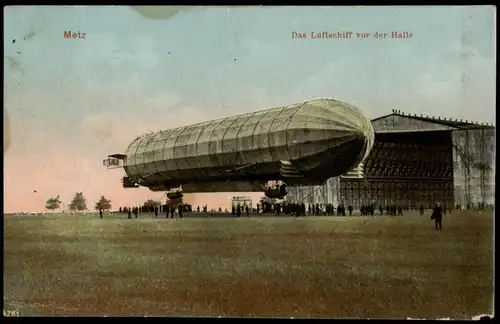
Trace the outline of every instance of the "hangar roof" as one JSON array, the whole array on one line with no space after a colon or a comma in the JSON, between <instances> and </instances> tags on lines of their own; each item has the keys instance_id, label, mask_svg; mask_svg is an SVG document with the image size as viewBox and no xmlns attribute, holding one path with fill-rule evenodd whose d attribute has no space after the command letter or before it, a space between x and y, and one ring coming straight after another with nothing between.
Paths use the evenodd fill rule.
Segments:
<instances>
[{"instance_id":1,"label":"hangar roof","mask_svg":"<svg viewBox=\"0 0 500 324\"><path fill-rule=\"evenodd\" d=\"M479 123L465 120L452 120L451 118L431 117L423 115L407 114L401 112L397 110L392 110L394 111L390 114L373 119L372 122L375 132L404 132L427 131L450 130L487 129L494 129L494 125L483 123Z\"/></svg>"}]
</instances>

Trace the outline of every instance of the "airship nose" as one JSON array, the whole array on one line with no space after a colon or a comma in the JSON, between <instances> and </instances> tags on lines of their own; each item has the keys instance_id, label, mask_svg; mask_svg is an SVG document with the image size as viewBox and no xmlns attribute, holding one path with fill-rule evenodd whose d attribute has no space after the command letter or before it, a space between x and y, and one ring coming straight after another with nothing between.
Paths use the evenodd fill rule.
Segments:
<instances>
[{"instance_id":1,"label":"airship nose","mask_svg":"<svg viewBox=\"0 0 500 324\"><path fill-rule=\"evenodd\" d=\"M355 138L359 140L367 140L367 137L368 133L364 131L360 130L359 130L354 133L355 134Z\"/></svg>"},{"instance_id":2,"label":"airship nose","mask_svg":"<svg viewBox=\"0 0 500 324\"><path fill-rule=\"evenodd\" d=\"M372 149L374 142L375 134L373 126L370 119L360 113L359 120L359 127L356 133L356 137L363 140L365 144L362 152L360 155L362 156L361 163L364 163Z\"/></svg>"},{"instance_id":3,"label":"airship nose","mask_svg":"<svg viewBox=\"0 0 500 324\"><path fill-rule=\"evenodd\" d=\"M374 140L375 136L374 129L370 119L363 114L359 109L353 106L347 105L348 107L347 112L349 116L349 124L351 128L351 133L354 137L356 141L361 141L364 143L362 148L359 152L353 164L354 167L356 167L360 164L364 164L370 153L374 144Z\"/></svg>"}]
</instances>

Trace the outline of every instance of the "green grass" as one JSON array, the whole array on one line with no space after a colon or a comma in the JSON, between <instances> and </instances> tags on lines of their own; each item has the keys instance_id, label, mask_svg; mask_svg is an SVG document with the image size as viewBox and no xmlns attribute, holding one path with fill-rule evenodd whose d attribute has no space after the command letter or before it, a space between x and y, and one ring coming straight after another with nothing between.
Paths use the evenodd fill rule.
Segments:
<instances>
[{"instance_id":1,"label":"green grass","mask_svg":"<svg viewBox=\"0 0 500 324\"><path fill-rule=\"evenodd\" d=\"M180 220L146 217L131 220L115 216L100 219L96 216L13 216L4 218L4 309L20 311L21 316L38 315L84 315L195 316L368 317L471 318L476 315L492 313L493 221L491 212L461 212L444 218L442 233L436 232L428 216L380 217L306 217L296 219L292 217L186 219Z\"/></svg>"}]
</instances>

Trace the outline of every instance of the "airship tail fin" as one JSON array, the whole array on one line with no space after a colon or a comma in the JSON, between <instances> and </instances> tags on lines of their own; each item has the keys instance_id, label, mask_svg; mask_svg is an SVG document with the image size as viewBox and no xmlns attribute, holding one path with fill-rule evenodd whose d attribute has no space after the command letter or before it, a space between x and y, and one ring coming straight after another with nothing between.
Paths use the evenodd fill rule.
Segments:
<instances>
[{"instance_id":1,"label":"airship tail fin","mask_svg":"<svg viewBox=\"0 0 500 324\"><path fill-rule=\"evenodd\" d=\"M364 170L364 166L361 162L359 165L346 173L347 174L341 175L341 178L348 179L364 179L365 177Z\"/></svg>"}]
</instances>

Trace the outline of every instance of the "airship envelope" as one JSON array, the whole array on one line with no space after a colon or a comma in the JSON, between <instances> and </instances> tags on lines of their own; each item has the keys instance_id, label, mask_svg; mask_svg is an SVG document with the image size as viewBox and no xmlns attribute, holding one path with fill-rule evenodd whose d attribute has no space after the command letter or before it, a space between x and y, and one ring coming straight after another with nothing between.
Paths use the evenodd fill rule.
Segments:
<instances>
[{"instance_id":1,"label":"airship envelope","mask_svg":"<svg viewBox=\"0 0 500 324\"><path fill-rule=\"evenodd\" d=\"M125 152L124 168L128 176L139 184L147 186L154 190L163 190L169 186L180 185L186 190L185 184L204 183L222 181L240 181L283 180L290 184L302 184L321 183L328 178L341 175L364 161L368 155L374 143L374 131L370 120L356 107L333 99L317 99L286 106L239 115L172 129L142 136L133 141ZM196 186L197 190L204 191L202 186Z\"/></svg>"}]
</instances>

